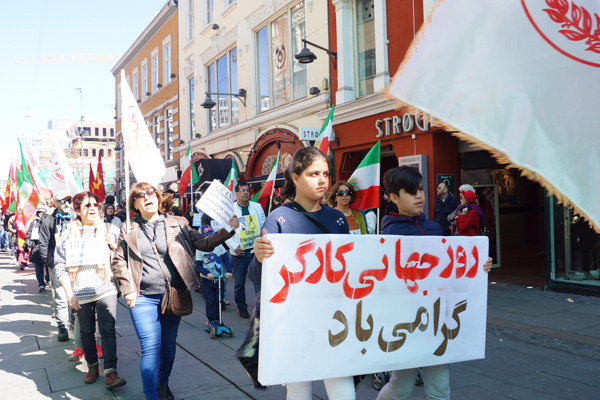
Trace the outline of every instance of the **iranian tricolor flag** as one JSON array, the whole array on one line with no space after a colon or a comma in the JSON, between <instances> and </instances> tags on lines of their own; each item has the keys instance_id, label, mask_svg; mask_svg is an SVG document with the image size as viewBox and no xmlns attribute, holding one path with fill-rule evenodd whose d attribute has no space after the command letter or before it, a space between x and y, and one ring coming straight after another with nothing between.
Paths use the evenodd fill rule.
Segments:
<instances>
[{"instance_id":1,"label":"iranian tricolor flag","mask_svg":"<svg viewBox=\"0 0 600 400\"><path fill-rule=\"evenodd\" d=\"M30 182L28 177L23 174L19 169L17 172L18 192L18 196L19 200L18 209L24 216L27 221L35 212L40 202L40 197L34 187L32 182Z\"/></svg>"},{"instance_id":2,"label":"iranian tricolor flag","mask_svg":"<svg viewBox=\"0 0 600 400\"><path fill-rule=\"evenodd\" d=\"M261 204L262 208L265 209L266 205L273 193L274 189L276 176L279 162L280 158L280 152L278 152L277 158L272 166L268 177L258 196L257 202Z\"/></svg>"},{"instance_id":3,"label":"iranian tricolor flag","mask_svg":"<svg viewBox=\"0 0 600 400\"><path fill-rule=\"evenodd\" d=\"M327 154L329 149L329 143L331 138L333 121L334 107L336 106L332 106L330 112L325 120L315 143L314 147L318 147L324 154Z\"/></svg>"},{"instance_id":4,"label":"iranian tricolor flag","mask_svg":"<svg viewBox=\"0 0 600 400\"><path fill-rule=\"evenodd\" d=\"M232 192L233 192L238 182L238 172L236 163L234 159L232 159L232 166L230 172L225 181L224 185Z\"/></svg>"},{"instance_id":5,"label":"iranian tricolor flag","mask_svg":"<svg viewBox=\"0 0 600 400\"><path fill-rule=\"evenodd\" d=\"M355 201L349 207L356 210L363 210L369 208L379 208L380 188L380 143L379 140L367 154L352 175L348 181L354 188L356 195Z\"/></svg>"},{"instance_id":6,"label":"iranian tricolor flag","mask_svg":"<svg viewBox=\"0 0 600 400\"><path fill-rule=\"evenodd\" d=\"M197 172L193 165L191 157L191 147L189 142L188 147L185 159L183 164L185 169L181 177L179 188L179 192L180 196L184 196L185 191L191 180L192 185L198 183L199 179Z\"/></svg>"}]
</instances>

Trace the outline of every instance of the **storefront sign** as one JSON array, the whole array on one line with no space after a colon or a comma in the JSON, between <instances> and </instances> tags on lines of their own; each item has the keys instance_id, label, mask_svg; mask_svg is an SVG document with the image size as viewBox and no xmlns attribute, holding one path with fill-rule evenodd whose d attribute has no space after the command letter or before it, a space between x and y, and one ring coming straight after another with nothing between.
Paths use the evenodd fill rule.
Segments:
<instances>
[{"instance_id":1,"label":"storefront sign","mask_svg":"<svg viewBox=\"0 0 600 400\"><path fill-rule=\"evenodd\" d=\"M487 275L482 268L488 256L488 239L484 237L414 237L383 235L320 235L272 234L267 236L275 248L274 256L263 259L259 359L259 381L264 385L317 380L457 362L485 358L487 294Z\"/></svg>"},{"instance_id":2,"label":"storefront sign","mask_svg":"<svg viewBox=\"0 0 600 400\"><path fill-rule=\"evenodd\" d=\"M300 140L316 140L320 132L321 128L317 127L300 127Z\"/></svg>"},{"instance_id":3,"label":"storefront sign","mask_svg":"<svg viewBox=\"0 0 600 400\"><path fill-rule=\"evenodd\" d=\"M413 131L415 127L422 131L428 131L430 126L434 126L431 122L431 117L425 113L423 116L414 116L406 112L403 116L397 116L389 117L378 120L375 121L375 126L378 132L376 136L378 138L385 136L395 135L403 133L408 133Z\"/></svg>"}]
</instances>

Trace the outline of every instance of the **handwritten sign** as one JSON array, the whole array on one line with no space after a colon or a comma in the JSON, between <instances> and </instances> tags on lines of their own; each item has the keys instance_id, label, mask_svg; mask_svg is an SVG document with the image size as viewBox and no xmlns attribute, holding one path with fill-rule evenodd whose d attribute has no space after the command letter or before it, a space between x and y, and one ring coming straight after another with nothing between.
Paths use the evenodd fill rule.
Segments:
<instances>
[{"instance_id":1,"label":"handwritten sign","mask_svg":"<svg viewBox=\"0 0 600 400\"><path fill-rule=\"evenodd\" d=\"M211 217L223 227L229 231L233 228L229 224L229 219L234 215L233 198L233 193L217 180L214 180L210 185L200 200L196 203L196 207Z\"/></svg>"},{"instance_id":2,"label":"handwritten sign","mask_svg":"<svg viewBox=\"0 0 600 400\"><path fill-rule=\"evenodd\" d=\"M483 237L415 237L380 235L314 235L270 234L269 238L275 247L275 255L264 259L262 272L261 323L259 354L259 381L265 385L316 380L456 362L484 358L487 297L487 275L482 268L488 256L488 240Z\"/></svg>"},{"instance_id":3,"label":"handwritten sign","mask_svg":"<svg viewBox=\"0 0 600 400\"><path fill-rule=\"evenodd\" d=\"M260 236L260 227L257 215L248 215L246 216L240 217L240 226L238 229L238 235L240 243L240 248L243 250L252 249L255 239Z\"/></svg>"},{"instance_id":4,"label":"handwritten sign","mask_svg":"<svg viewBox=\"0 0 600 400\"><path fill-rule=\"evenodd\" d=\"M65 254L66 252L66 266L68 267L72 266L91 265L103 264L106 260L106 253L107 245L105 237L93 237L89 238L71 239L66 242Z\"/></svg>"}]
</instances>

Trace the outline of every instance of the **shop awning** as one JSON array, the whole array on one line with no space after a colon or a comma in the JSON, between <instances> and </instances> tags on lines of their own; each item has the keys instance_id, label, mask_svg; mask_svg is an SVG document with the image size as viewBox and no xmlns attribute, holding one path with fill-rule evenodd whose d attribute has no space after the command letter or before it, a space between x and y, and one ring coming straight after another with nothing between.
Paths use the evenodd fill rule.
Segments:
<instances>
[{"instance_id":1,"label":"shop awning","mask_svg":"<svg viewBox=\"0 0 600 400\"><path fill-rule=\"evenodd\" d=\"M264 175L262 176L254 177L247 180L249 187L253 189L260 189L264 184L268 177L268 175ZM280 173L276 175L275 187L283 187L284 183L284 173Z\"/></svg>"}]
</instances>

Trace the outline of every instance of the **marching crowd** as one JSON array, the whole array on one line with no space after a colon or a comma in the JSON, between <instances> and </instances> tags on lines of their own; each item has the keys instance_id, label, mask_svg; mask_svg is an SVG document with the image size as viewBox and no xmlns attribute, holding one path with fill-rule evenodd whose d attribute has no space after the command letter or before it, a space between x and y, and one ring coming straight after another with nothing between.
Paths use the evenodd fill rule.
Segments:
<instances>
[{"instance_id":1,"label":"marching crowd","mask_svg":"<svg viewBox=\"0 0 600 400\"><path fill-rule=\"evenodd\" d=\"M192 205L181 218L173 213L173 196L162 192L149 183L139 182L131 186L127 200L131 218L127 222L124 208L113 205L110 195L102 205L94 193L84 192L73 195L64 190L53 194L53 210L41 206L29 222L23 248L18 247L14 218L9 211L4 215L0 238L2 250L9 249L22 268L28 261L34 264L40 293L51 287L59 341L69 341L69 329L74 331L75 348L67 361L79 362L85 359L88 369L83 382L91 384L100 376L99 359L103 359L105 387L111 390L127 384L117 371L118 354L115 330L118 295L124 298L141 347L140 373L146 399L173 399L169 379L175 357L177 332L182 317L191 313L191 291L200 290L206 302L207 329L214 333L220 327L219 308L229 305L222 287L225 279L234 279L234 300L241 318L251 318L245 290L247 276L253 282L256 293L261 291L262 261L274 253L274 247L265 235L269 233L336 234L375 234L377 216L373 210L357 211L349 208L357 195L350 183L338 180L329 191L330 167L324 154L315 147L304 147L295 153L285 174L285 183L279 196L275 196L266 216L260 204L250 201L250 187L241 180L235 187L234 213L227 229ZM469 185L460 186L460 200L451 195L445 182L438 186L434 220L427 219L424 214L425 196L420 172L408 167L397 167L386 171L383 178L386 199L389 203L382 221L382 235L478 235L483 216L476 202L475 189ZM449 399L450 393L448 364L422 368L425 389L430 399ZM410 397L418 371L414 370L393 371L391 380L380 392L378 399L404 399ZM353 376L324 380L329 399L356 399ZM312 399L312 382L291 383L287 384L287 399ZM487 273L491 267L491 258L483 266ZM201 194L195 194L194 204L199 200ZM69 309L76 311L72 319Z\"/></svg>"}]
</instances>

